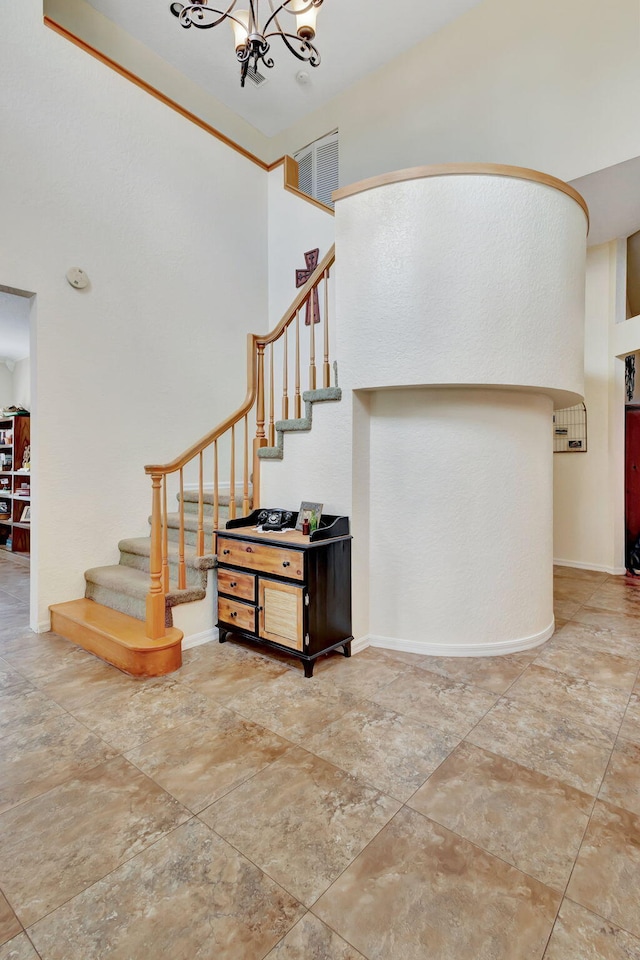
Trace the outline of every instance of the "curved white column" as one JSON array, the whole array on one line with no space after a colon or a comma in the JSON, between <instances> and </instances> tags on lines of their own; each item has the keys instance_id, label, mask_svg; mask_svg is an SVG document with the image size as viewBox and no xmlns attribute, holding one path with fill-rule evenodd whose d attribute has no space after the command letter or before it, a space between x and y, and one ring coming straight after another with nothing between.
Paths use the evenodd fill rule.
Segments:
<instances>
[{"instance_id":1,"label":"curved white column","mask_svg":"<svg viewBox=\"0 0 640 960\"><path fill-rule=\"evenodd\" d=\"M544 641L553 631L552 564L552 408L577 402L583 391L584 284L587 222L583 202L569 187L546 176L509 168L476 165L464 168L411 171L339 191L336 212L338 354L343 388L373 392L369 404L369 460L354 467L353 514L368 516L369 636L379 644L441 655L483 655L525 649Z\"/></svg>"}]
</instances>

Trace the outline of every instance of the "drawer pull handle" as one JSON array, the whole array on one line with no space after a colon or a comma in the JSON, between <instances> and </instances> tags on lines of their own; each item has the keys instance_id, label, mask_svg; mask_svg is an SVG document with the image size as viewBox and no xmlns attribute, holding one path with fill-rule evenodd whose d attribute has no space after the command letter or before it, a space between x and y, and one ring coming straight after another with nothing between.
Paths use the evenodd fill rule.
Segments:
<instances>
[{"instance_id":1,"label":"drawer pull handle","mask_svg":"<svg viewBox=\"0 0 640 960\"><path fill-rule=\"evenodd\" d=\"M230 549L225 549L221 552L223 552L223 555L227 555L231 552Z\"/></svg>"},{"instance_id":2,"label":"drawer pull handle","mask_svg":"<svg viewBox=\"0 0 640 960\"><path fill-rule=\"evenodd\" d=\"M251 546L247 546L246 551L248 553L252 553L253 551L252 547Z\"/></svg>"},{"instance_id":3,"label":"drawer pull handle","mask_svg":"<svg viewBox=\"0 0 640 960\"><path fill-rule=\"evenodd\" d=\"M230 583L230 587L233 588L234 588L237 586L237 582L235 581L231 581Z\"/></svg>"},{"instance_id":4,"label":"drawer pull handle","mask_svg":"<svg viewBox=\"0 0 640 960\"><path fill-rule=\"evenodd\" d=\"M235 618L237 617L237 613L238 612L234 611L230 613L231 618Z\"/></svg>"},{"instance_id":5,"label":"drawer pull handle","mask_svg":"<svg viewBox=\"0 0 640 960\"><path fill-rule=\"evenodd\" d=\"M285 567L285 568L290 566L290 562L288 561L283 561L283 567Z\"/></svg>"}]
</instances>

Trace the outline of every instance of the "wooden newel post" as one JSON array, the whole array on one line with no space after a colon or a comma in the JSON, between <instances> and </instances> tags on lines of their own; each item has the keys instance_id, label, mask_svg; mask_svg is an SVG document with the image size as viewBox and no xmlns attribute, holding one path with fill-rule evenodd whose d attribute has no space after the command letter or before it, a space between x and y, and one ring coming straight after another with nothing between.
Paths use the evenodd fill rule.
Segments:
<instances>
[{"instance_id":1,"label":"wooden newel post","mask_svg":"<svg viewBox=\"0 0 640 960\"><path fill-rule=\"evenodd\" d=\"M150 588L146 601L146 628L147 636L151 639L159 639L165 635L165 597L162 580L162 529L161 498L162 474L152 474L152 510L151 533L150 572L151 581Z\"/></svg>"}]
</instances>

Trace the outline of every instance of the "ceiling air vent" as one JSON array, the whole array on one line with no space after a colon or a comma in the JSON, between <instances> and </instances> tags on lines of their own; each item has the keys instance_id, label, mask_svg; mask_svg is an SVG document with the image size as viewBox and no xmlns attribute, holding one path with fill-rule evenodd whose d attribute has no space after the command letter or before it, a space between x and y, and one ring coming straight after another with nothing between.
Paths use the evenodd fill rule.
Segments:
<instances>
[{"instance_id":1,"label":"ceiling air vent","mask_svg":"<svg viewBox=\"0 0 640 960\"><path fill-rule=\"evenodd\" d=\"M250 66L247 71L246 78L249 81L256 87L263 85L268 82L268 78L259 72L252 66Z\"/></svg>"}]
</instances>

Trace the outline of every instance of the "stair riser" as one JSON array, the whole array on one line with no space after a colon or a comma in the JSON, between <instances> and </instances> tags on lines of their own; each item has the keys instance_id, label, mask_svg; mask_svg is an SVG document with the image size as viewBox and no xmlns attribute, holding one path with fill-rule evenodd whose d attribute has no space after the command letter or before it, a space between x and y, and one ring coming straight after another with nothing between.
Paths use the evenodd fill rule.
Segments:
<instances>
[{"instance_id":1,"label":"stair riser","mask_svg":"<svg viewBox=\"0 0 640 960\"><path fill-rule=\"evenodd\" d=\"M142 621L146 620L146 600L142 600L110 590L94 583L86 582L85 597ZM165 615L165 627L172 627L172 617L170 608L166 608Z\"/></svg>"},{"instance_id":2,"label":"stair riser","mask_svg":"<svg viewBox=\"0 0 640 960\"><path fill-rule=\"evenodd\" d=\"M198 516L198 506L197 502L185 501L184 508L185 514L189 514L191 516ZM207 504L203 504L203 516L209 519L213 519L213 505ZM218 512L219 519L225 519L229 517L229 510L228 506L220 505ZM236 514L239 516L242 512L242 506L240 505L236 510Z\"/></svg>"},{"instance_id":3,"label":"stair riser","mask_svg":"<svg viewBox=\"0 0 640 960\"><path fill-rule=\"evenodd\" d=\"M121 552L120 559L120 564L123 566L131 567L148 573L150 569L149 558L138 554L134 554L126 552ZM199 571L185 564L186 580L187 586L191 586L206 589L206 571ZM170 580L172 584L176 584L178 575L178 564L169 562Z\"/></svg>"}]
</instances>

